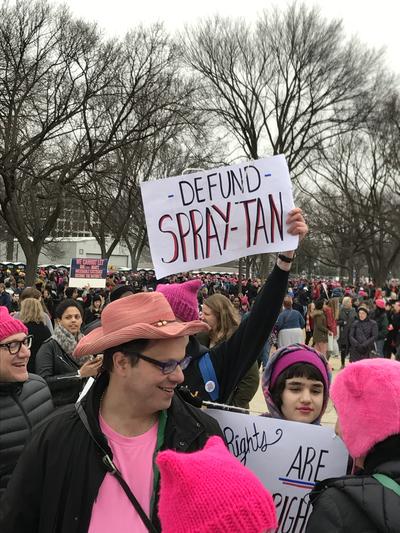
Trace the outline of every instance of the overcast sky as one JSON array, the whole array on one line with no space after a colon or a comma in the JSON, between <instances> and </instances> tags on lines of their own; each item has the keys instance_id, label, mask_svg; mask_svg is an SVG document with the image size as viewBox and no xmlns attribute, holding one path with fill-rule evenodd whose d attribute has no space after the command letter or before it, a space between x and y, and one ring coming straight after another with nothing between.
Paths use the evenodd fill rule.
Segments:
<instances>
[{"instance_id":1,"label":"overcast sky","mask_svg":"<svg viewBox=\"0 0 400 533\"><path fill-rule=\"evenodd\" d=\"M55 0L55 3L66 3L74 14L87 20L95 21L110 35L120 35L133 26L139 23L147 24L158 21L163 21L169 30L182 29L185 23L191 23L200 17L205 17L218 13L222 15L237 16L254 19L261 10L270 5L286 5L286 0L277 0L273 2L268 0L199 0L198 3L192 0ZM318 5L323 15L329 18L342 18L346 31L350 34L357 34L361 40L375 47L386 47L387 59L388 66L400 74L400 0L381 0L377 1L367 0L304 0L307 5Z\"/></svg>"}]
</instances>

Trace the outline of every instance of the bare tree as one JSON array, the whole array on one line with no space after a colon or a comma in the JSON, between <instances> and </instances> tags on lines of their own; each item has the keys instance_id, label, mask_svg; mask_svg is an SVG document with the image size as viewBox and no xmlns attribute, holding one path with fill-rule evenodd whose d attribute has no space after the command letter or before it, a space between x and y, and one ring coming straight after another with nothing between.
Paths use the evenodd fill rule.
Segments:
<instances>
[{"instance_id":1,"label":"bare tree","mask_svg":"<svg viewBox=\"0 0 400 533\"><path fill-rule=\"evenodd\" d=\"M268 155L285 154L292 177L297 179L319 156L319 148L328 144L341 132L350 131L369 115L374 106L373 97L365 104L364 94L377 95L376 87L382 84L380 53L369 49L354 39L346 39L340 20L327 21L321 17L317 8L310 9L295 2L285 10L273 9L264 13L253 27L241 19L236 21L219 17L203 21L199 26L187 28L182 43L187 64L197 73L202 94L199 106L216 117L227 136L238 143L238 154L253 159ZM262 257L259 267L262 276L268 268L269 257Z\"/></svg>"},{"instance_id":2,"label":"bare tree","mask_svg":"<svg viewBox=\"0 0 400 533\"><path fill-rule=\"evenodd\" d=\"M354 40L346 41L341 22L336 20L328 22L321 17L318 10L294 3L284 11L273 10L266 12L252 28L243 20L234 21L217 17L187 29L183 43L187 63L198 73L203 92L202 107L216 115L227 132L235 138L246 156L255 159L265 154L285 153L292 175L299 174L315 155L321 144L335 136L340 129L353 127L370 109L358 104L359 99L378 82L379 53L373 51Z\"/></svg>"},{"instance_id":3,"label":"bare tree","mask_svg":"<svg viewBox=\"0 0 400 533\"><path fill-rule=\"evenodd\" d=\"M34 278L39 253L46 239L51 235L62 208L68 200L66 186L81 179L86 169L91 169L109 154L128 143L143 141L163 130L169 118L169 110L163 97L170 89L172 78L164 68L171 50L163 46L166 36L159 25L148 32L140 28L133 32L121 43L114 41L103 41L97 27L72 19L65 7L57 9L44 2L32 3L20 0L13 8L4 3L0 11L0 119L1 133L0 156L0 176L2 184L0 196L1 214L11 232L19 241L27 259L27 280L31 283Z\"/></svg>"},{"instance_id":4,"label":"bare tree","mask_svg":"<svg viewBox=\"0 0 400 533\"><path fill-rule=\"evenodd\" d=\"M335 146L323 152L321 160L314 170L312 182L309 187L308 192L312 197L311 219L313 228L321 243L320 250L321 255L352 273L357 256L362 256L368 267L369 273L378 284L382 284L393 267L400 254L400 222L398 214L400 202L392 193L395 184L398 180L398 172L388 164L386 158L387 140L375 129L340 136L337 140Z\"/></svg>"}]
</instances>

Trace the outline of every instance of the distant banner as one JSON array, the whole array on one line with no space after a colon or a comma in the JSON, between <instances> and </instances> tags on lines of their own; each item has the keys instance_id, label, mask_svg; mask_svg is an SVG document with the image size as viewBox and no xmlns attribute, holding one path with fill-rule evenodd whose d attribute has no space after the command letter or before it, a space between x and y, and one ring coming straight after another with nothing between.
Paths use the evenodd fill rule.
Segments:
<instances>
[{"instance_id":1,"label":"distant banner","mask_svg":"<svg viewBox=\"0 0 400 533\"><path fill-rule=\"evenodd\" d=\"M330 428L302 423L284 421L260 416L253 416L211 409L206 412L216 419L220 425L231 452L245 465L253 471L271 493L276 507L279 526L276 533L304 533L312 508L308 496L317 481L332 477L338 477L346 474L348 455L343 443Z\"/></svg>"},{"instance_id":2,"label":"distant banner","mask_svg":"<svg viewBox=\"0 0 400 533\"><path fill-rule=\"evenodd\" d=\"M152 259L158 279L172 274L227 262L245 256L267 252L276 252L297 249L299 237L288 235L285 221L288 213L294 206L291 182L286 161L283 155L273 157L191 174L141 183L141 189Z\"/></svg>"},{"instance_id":3,"label":"distant banner","mask_svg":"<svg viewBox=\"0 0 400 533\"><path fill-rule=\"evenodd\" d=\"M73 258L71 261L70 272L69 287L82 288L88 285L92 288L104 288L106 285L108 259Z\"/></svg>"}]
</instances>

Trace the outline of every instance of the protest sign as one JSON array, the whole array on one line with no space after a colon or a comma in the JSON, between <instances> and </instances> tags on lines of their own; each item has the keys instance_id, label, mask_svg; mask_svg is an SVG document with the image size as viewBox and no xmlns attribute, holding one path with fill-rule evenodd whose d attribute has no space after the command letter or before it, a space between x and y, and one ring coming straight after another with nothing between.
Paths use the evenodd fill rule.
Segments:
<instances>
[{"instance_id":1,"label":"protest sign","mask_svg":"<svg viewBox=\"0 0 400 533\"><path fill-rule=\"evenodd\" d=\"M72 258L71 263L70 270L69 287L82 288L88 285L92 288L104 288L106 284L107 270L108 259Z\"/></svg>"},{"instance_id":2,"label":"protest sign","mask_svg":"<svg viewBox=\"0 0 400 533\"><path fill-rule=\"evenodd\" d=\"M276 252L297 249L299 237L289 235L286 230L286 218L289 211L294 207L290 177L284 156L279 155L273 157L191 174L141 183L141 189L151 253L157 278L172 274L227 262L245 256L267 252Z\"/></svg>"},{"instance_id":3,"label":"protest sign","mask_svg":"<svg viewBox=\"0 0 400 533\"><path fill-rule=\"evenodd\" d=\"M303 533L312 509L308 496L316 482L327 478L345 475L348 458L347 452L343 443L330 428L297 422L291 422L260 416L253 416L208 408L207 413L217 420L223 432L231 452L245 465L254 472L272 494L276 508L279 526L277 533Z\"/></svg>"}]
</instances>

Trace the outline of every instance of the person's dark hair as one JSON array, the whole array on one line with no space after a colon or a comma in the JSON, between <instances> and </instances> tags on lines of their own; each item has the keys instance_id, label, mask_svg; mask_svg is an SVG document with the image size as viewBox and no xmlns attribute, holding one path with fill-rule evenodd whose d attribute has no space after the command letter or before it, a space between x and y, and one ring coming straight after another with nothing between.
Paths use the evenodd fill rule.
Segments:
<instances>
[{"instance_id":1,"label":"person's dark hair","mask_svg":"<svg viewBox=\"0 0 400 533\"><path fill-rule=\"evenodd\" d=\"M65 290L65 295L67 299L71 299L73 294L76 292L78 292L76 288L72 287L67 287Z\"/></svg>"},{"instance_id":2,"label":"person's dark hair","mask_svg":"<svg viewBox=\"0 0 400 533\"><path fill-rule=\"evenodd\" d=\"M103 355L103 359L102 370L109 372L112 372L113 368L113 355L117 352L121 352L128 358L130 363L133 368L139 362L139 358L132 352L140 352L145 349L151 341L148 339L137 339L132 341L115 346L104 350Z\"/></svg>"},{"instance_id":3,"label":"person's dark hair","mask_svg":"<svg viewBox=\"0 0 400 533\"><path fill-rule=\"evenodd\" d=\"M22 292L20 295L20 301L22 301L27 298L34 298L38 300L40 300L41 296L41 292L35 288L33 287L26 287Z\"/></svg>"},{"instance_id":4,"label":"person's dark hair","mask_svg":"<svg viewBox=\"0 0 400 533\"><path fill-rule=\"evenodd\" d=\"M64 313L68 307L76 307L79 311L81 315L81 316L83 320L84 315L82 307L76 300L72 299L65 299L58 304L55 310L54 317L56 319L61 319Z\"/></svg>"},{"instance_id":5,"label":"person's dark hair","mask_svg":"<svg viewBox=\"0 0 400 533\"><path fill-rule=\"evenodd\" d=\"M322 382L324 386L324 397L326 396L325 383L321 373L315 365L300 362L290 366L283 371L278 377L273 387L270 392L273 402L280 411L282 404L282 395L286 385L286 380L292 378L299 377Z\"/></svg>"},{"instance_id":6,"label":"person's dark hair","mask_svg":"<svg viewBox=\"0 0 400 533\"><path fill-rule=\"evenodd\" d=\"M320 299L315 302L315 309L317 310L321 310L323 309L324 301L323 299Z\"/></svg>"}]
</instances>

